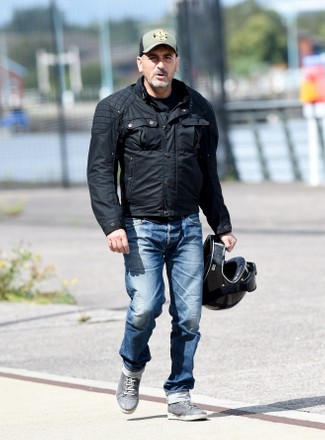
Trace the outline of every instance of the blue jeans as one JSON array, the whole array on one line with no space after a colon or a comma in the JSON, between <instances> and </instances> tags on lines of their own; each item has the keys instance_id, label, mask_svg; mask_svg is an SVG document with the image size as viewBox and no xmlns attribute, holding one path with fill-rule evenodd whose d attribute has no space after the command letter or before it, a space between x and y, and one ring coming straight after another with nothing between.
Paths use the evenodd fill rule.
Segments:
<instances>
[{"instance_id":1,"label":"blue jeans","mask_svg":"<svg viewBox=\"0 0 325 440\"><path fill-rule=\"evenodd\" d=\"M127 314L124 338L121 345L120 353L127 369L134 372L143 370L146 364L151 358L148 342L155 327L156 318L162 313L162 308L165 301L165 289L163 275L163 269L165 264L169 284L170 300L169 312L172 318L171 325L171 373L164 385L166 394L191 390L194 386L193 367L194 355L200 338L199 327L202 305L203 257L202 238L202 228L198 213L178 220L172 220L166 223L159 223L143 219L127 219L126 228L131 253L124 255L126 288L130 299L130 303Z\"/></svg>"}]
</instances>

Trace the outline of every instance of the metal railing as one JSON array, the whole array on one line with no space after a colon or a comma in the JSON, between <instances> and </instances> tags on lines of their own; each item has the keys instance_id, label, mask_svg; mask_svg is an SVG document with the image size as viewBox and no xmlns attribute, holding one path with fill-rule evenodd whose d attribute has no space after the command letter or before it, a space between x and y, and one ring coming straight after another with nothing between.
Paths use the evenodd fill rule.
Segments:
<instances>
[{"instance_id":1,"label":"metal railing","mask_svg":"<svg viewBox=\"0 0 325 440\"><path fill-rule=\"evenodd\" d=\"M284 147L289 160L294 180L301 181L303 177L299 162L297 151L291 130L289 125L290 119L297 118L303 118L302 111L302 106L299 100L270 100L264 101L227 102L226 108L231 126L238 124L248 124L252 132L256 150L257 157L261 171L264 180L271 180L270 164L265 153L265 147L261 135L262 128L261 124L271 120L277 119L283 133L284 143ZM322 142L324 144L322 129L319 123L319 135Z\"/></svg>"}]
</instances>

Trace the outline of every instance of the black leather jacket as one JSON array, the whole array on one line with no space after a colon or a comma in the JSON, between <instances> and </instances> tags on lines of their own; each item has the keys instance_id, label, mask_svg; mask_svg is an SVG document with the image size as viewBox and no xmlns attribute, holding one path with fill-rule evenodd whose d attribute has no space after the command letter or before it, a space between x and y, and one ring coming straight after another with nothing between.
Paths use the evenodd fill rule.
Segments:
<instances>
[{"instance_id":1,"label":"black leather jacket","mask_svg":"<svg viewBox=\"0 0 325 440\"><path fill-rule=\"evenodd\" d=\"M156 216L163 217L184 216L197 213L201 207L212 229L217 235L231 231L231 224L229 214L224 202L217 170L216 153L218 138L217 124L212 107L205 98L182 82L174 79L172 86L177 88L182 100L172 111L165 112L158 109L150 99L143 85L143 77L137 83L111 95L99 102L94 115L88 161L88 182L93 210L97 220L106 235L115 230L124 227L124 218L131 216L137 217ZM121 197L118 196L118 176L119 174ZM120 164L120 174L118 170Z\"/></svg>"}]
</instances>

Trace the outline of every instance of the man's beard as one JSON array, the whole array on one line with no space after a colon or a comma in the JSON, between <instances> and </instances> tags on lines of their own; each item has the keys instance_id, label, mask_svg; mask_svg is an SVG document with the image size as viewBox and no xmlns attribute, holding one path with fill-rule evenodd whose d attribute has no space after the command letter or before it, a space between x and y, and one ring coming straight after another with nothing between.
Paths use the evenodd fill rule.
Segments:
<instances>
[{"instance_id":1,"label":"man's beard","mask_svg":"<svg viewBox=\"0 0 325 440\"><path fill-rule=\"evenodd\" d=\"M148 82L150 86L154 89L164 89L168 87L170 83L168 80L161 81L157 80L152 80Z\"/></svg>"}]
</instances>

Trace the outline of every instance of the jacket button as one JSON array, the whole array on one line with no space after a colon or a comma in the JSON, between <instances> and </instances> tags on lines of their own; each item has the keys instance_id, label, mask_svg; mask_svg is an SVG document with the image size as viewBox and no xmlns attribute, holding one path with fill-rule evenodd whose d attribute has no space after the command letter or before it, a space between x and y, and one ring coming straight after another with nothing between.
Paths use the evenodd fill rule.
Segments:
<instances>
[{"instance_id":1,"label":"jacket button","mask_svg":"<svg viewBox=\"0 0 325 440\"><path fill-rule=\"evenodd\" d=\"M128 128L132 128L133 126L132 122L131 124L130 122L128 125Z\"/></svg>"},{"instance_id":2,"label":"jacket button","mask_svg":"<svg viewBox=\"0 0 325 440\"><path fill-rule=\"evenodd\" d=\"M154 120L150 120L149 124L153 126L154 124L155 126L155 121Z\"/></svg>"}]
</instances>

